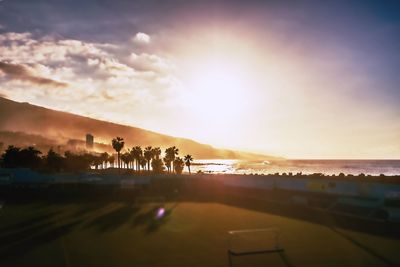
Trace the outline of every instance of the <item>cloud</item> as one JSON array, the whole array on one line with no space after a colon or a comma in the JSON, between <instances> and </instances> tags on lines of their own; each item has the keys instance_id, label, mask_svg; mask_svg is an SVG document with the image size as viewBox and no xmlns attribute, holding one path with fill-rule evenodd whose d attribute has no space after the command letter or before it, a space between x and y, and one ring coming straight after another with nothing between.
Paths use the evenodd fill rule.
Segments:
<instances>
[{"instance_id":1,"label":"cloud","mask_svg":"<svg viewBox=\"0 0 400 267\"><path fill-rule=\"evenodd\" d=\"M173 65L163 58L154 54L142 53L141 54L131 53L130 58L131 66L140 71L151 71L159 73L163 73L167 72L173 68Z\"/></svg>"},{"instance_id":2,"label":"cloud","mask_svg":"<svg viewBox=\"0 0 400 267\"><path fill-rule=\"evenodd\" d=\"M151 38L150 37L149 35L141 32L139 32L133 37L132 41L135 43L140 44L146 44L150 43Z\"/></svg>"},{"instance_id":3,"label":"cloud","mask_svg":"<svg viewBox=\"0 0 400 267\"><path fill-rule=\"evenodd\" d=\"M65 87L69 85L66 83L57 81L39 76L34 75L27 67L22 65L9 63L0 61L0 70L5 74L9 76L13 79L15 79L23 81L27 81L34 84L39 85L47 86L60 87Z\"/></svg>"},{"instance_id":4,"label":"cloud","mask_svg":"<svg viewBox=\"0 0 400 267\"><path fill-rule=\"evenodd\" d=\"M66 39L59 36L39 36L29 33L19 33L7 32L0 35L0 93L12 99L66 111L73 111L82 115L97 114L97 118L122 121L134 123L131 114L135 114L134 119L153 117L158 118L154 108L173 110L178 109L177 90L183 90L180 81L173 73L173 64L159 53L141 53L121 45ZM53 85L63 86L67 83L69 90L51 90Z\"/></svg>"}]
</instances>

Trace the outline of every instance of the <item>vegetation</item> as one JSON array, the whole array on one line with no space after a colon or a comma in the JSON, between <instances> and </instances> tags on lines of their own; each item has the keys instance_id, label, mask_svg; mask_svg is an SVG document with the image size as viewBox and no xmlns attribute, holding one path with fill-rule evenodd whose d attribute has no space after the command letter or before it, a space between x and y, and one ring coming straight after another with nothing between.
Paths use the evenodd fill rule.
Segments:
<instances>
[{"instance_id":1,"label":"vegetation","mask_svg":"<svg viewBox=\"0 0 400 267\"><path fill-rule=\"evenodd\" d=\"M108 161L108 162L112 168L113 166L114 168L115 158L113 155L109 156Z\"/></svg>"},{"instance_id":2,"label":"vegetation","mask_svg":"<svg viewBox=\"0 0 400 267\"><path fill-rule=\"evenodd\" d=\"M129 152L126 152L124 153L120 156L122 161L125 165L127 169L128 169L130 161L130 157L131 157Z\"/></svg>"},{"instance_id":3,"label":"vegetation","mask_svg":"<svg viewBox=\"0 0 400 267\"><path fill-rule=\"evenodd\" d=\"M112 139L112 147L116 150L117 154L118 169L119 168L120 170L121 166L120 161L121 161L120 156L120 152L124 146L125 143L123 138L119 137L115 137L117 138Z\"/></svg>"},{"instance_id":4,"label":"vegetation","mask_svg":"<svg viewBox=\"0 0 400 267\"><path fill-rule=\"evenodd\" d=\"M184 162L180 157L176 157L174 161L173 162L174 170L176 174L181 174L183 170L184 166Z\"/></svg>"},{"instance_id":5,"label":"vegetation","mask_svg":"<svg viewBox=\"0 0 400 267\"><path fill-rule=\"evenodd\" d=\"M149 147L146 147L143 154L144 154L144 157L147 163L147 167L149 171L150 169L150 163L153 158L153 148L151 146L147 146Z\"/></svg>"},{"instance_id":6,"label":"vegetation","mask_svg":"<svg viewBox=\"0 0 400 267\"><path fill-rule=\"evenodd\" d=\"M7 168L29 168L42 171L52 172L69 171L67 172L84 171L93 169L105 169L108 167L114 168L115 156L111 155L106 152L101 153L75 152L67 151L62 155L51 148L46 155L42 155L42 152L33 147L21 148L13 146L9 146L0 157L0 166ZM183 159L179 157L179 149L174 146L165 149L165 156L161 157L162 151L160 147L147 146L143 149L138 145L124 151L125 142L122 137L117 137L112 139L111 144L113 148L117 153L117 166L119 170L122 167L139 172L143 171L152 172L159 174L164 172L165 168L167 168L168 173L172 173L181 174L186 164L190 174L190 165L193 160L192 155L186 155Z\"/></svg>"},{"instance_id":7,"label":"vegetation","mask_svg":"<svg viewBox=\"0 0 400 267\"><path fill-rule=\"evenodd\" d=\"M64 168L65 158L64 158L60 155L57 153L53 151L55 150L50 149L48 152L47 156L45 159L45 163L49 170L52 171L58 172L62 170Z\"/></svg>"},{"instance_id":8,"label":"vegetation","mask_svg":"<svg viewBox=\"0 0 400 267\"><path fill-rule=\"evenodd\" d=\"M81 171L90 169L92 165L96 167L99 163L101 158L87 153L77 154L68 151L62 156L51 149L48 151L47 155L41 157L42 152L33 147L23 148L23 149L13 146L9 146L2 155L2 167L9 168L16 168L20 167L24 168L28 168L36 170L54 171L56 172L64 170L65 171Z\"/></svg>"},{"instance_id":9,"label":"vegetation","mask_svg":"<svg viewBox=\"0 0 400 267\"><path fill-rule=\"evenodd\" d=\"M134 147L133 147L131 151L132 159L133 160L136 162L136 170L139 171L140 169L140 160L143 154L142 148L140 146L136 146Z\"/></svg>"},{"instance_id":10,"label":"vegetation","mask_svg":"<svg viewBox=\"0 0 400 267\"><path fill-rule=\"evenodd\" d=\"M153 159L151 163L153 172L158 174L163 173L165 168L162 160L158 158L154 159Z\"/></svg>"},{"instance_id":11,"label":"vegetation","mask_svg":"<svg viewBox=\"0 0 400 267\"><path fill-rule=\"evenodd\" d=\"M4 153L2 157L2 163L4 167L11 168L19 167L21 166L34 169L35 168L37 168L41 166L41 157L39 156L43 153L31 146L27 148L22 149L14 146L9 146Z\"/></svg>"},{"instance_id":12,"label":"vegetation","mask_svg":"<svg viewBox=\"0 0 400 267\"><path fill-rule=\"evenodd\" d=\"M193 162L193 158L192 156L188 154L188 156L187 154L184 158L185 165L188 167L189 175L191 172L190 168L191 164L192 160Z\"/></svg>"},{"instance_id":13,"label":"vegetation","mask_svg":"<svg viewBox=\"0 0 400 267\"><path fill-rule=\"evenodd\" d=\"M168 172L172 172L172 163L174 162L175 158L178 154L179 153L179 149L174 146L166 149L165 152L164 162L167 168Z\"/></svg>"}]
</instances>

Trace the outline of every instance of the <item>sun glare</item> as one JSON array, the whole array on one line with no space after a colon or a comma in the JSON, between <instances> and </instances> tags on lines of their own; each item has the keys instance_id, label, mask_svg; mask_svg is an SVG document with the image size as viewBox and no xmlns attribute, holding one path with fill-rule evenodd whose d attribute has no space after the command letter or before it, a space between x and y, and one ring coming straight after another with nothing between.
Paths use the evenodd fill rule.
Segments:
<instances>
[{"instance_id":1,"label":"sun glare","mask_svg":"<svg viewBox=\"0 0 400 267\"><path fill-rule=\"evenodd\" d=\"M199 119L208 123L217 123L220 125L226 123L230 123L246 112L246 83L245 72L236 64L220 59L222 60L210 60L197 65L190 74L188 84L190 91L190 107L195 114Z\"/></svg>"}]
</instances>

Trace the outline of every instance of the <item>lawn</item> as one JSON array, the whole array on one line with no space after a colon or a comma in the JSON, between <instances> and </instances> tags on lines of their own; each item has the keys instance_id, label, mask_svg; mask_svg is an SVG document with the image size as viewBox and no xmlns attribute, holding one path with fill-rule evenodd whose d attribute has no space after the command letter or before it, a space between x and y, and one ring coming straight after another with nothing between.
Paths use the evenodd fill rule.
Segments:
<instances>
[{"instance_id":1,"label":"lawn","mask_svg":"<svg viewBox=\"0 0 400 267\"><path fill-rule=\"evenodd\" d=\"M285 250L288 263L292 266L388 266L400 264L400 241L397 239L347 230L308 221L220 203L185 201L164 203L166 213L162 219L155 219L156 209L161 205L157 203L136 204L130 201L89 200L82 202L58 202L52 203L40 201L29 203L4 204L0 212L1 220L0 231L0 266L136 266L141 267L164 266L228 266L227 249L228 230L276 227L281 231L281 242ZM285 266L278 255L271 255L246 256L234 259L234 266Z\"/></svg>"}]
</instances>

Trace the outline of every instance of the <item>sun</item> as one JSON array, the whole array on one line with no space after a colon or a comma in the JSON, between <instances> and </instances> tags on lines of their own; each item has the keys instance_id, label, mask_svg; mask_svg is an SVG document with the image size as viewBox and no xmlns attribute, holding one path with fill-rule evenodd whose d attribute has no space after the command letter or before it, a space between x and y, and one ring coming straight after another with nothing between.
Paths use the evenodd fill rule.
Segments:
<instances>
[{"instance_id":1,"label":"sun","mask_svg":"<svg viewBox=\"0 0 400 267\"><path fill-rule=\"evenodd\" d=\"M197 64L189 74L188 85L190 92L189 106L194 113L198 120L201 120L213 125L217 124L222 125L232 122L244 113L247 101L246 96L246 81L244 73L239 64L233 64L231 61L220 58L206 61Z\"/></svg>"}]
</instances>

